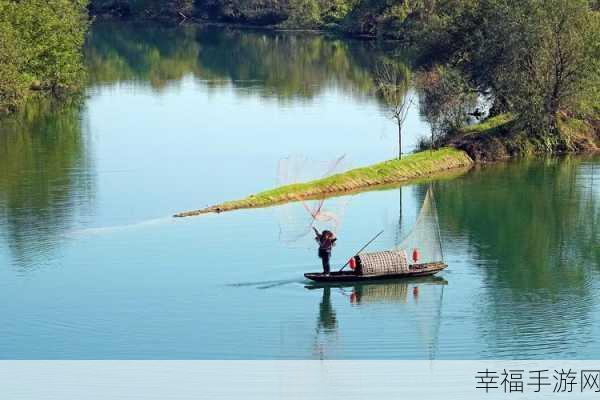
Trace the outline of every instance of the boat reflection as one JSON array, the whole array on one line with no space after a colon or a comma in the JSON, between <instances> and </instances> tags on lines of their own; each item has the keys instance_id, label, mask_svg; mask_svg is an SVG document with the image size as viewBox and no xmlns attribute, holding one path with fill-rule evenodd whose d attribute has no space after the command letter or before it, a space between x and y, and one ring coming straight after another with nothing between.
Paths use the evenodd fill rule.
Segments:
<instances>
[{"instance_id":1,"label":"boat reflection","mask_svg":"<svg viewBox=\"0 0 600 400\"><path fill-rule=\"evenodd\" d=\"M373 302L402 303L406 303L410 289L411 288L414 297L418 298L419 286L432 285L447 285L448 281L442 277L436 276L427 276L422 277L387 280L383 280L368 282L352 282L326 283L312 282L304 287L310 290L324 289L324 293L333 288L338 288L344 293L351 289L350 300L351 304L357 304ZM415 294L415 288L417 289Z\"/></svg>"},{"instance_id":2,"label":"boat reflection","mask_svg":"<svg viewBox=\"0 0 600 400\"><path fill-rule=\"evenodd\" d=\"M449 282L443 278L435 276L418 278L360 283L361 282L327 284L314 282L304 287L309 290L322 290L322 297L319 304L313 352L319 359L335 358L338 338L344 334L338 331L339 326L338 315L332 303L332 292L336 301L335 293L339 293L352 308L365 308L382 306L390 306L402 312L390 314L390 318L399 321L404 327L414 327L413 335L417 338L417 343L421 343L418 347L423 346L427 358L434 359L437 351L444 288Z\"/></svg>"}]
</instances>

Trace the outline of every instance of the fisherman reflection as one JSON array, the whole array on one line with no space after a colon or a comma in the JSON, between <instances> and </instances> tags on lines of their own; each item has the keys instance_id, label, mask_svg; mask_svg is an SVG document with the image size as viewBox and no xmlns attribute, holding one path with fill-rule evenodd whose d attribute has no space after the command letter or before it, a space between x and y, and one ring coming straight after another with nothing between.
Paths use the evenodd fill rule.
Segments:
<instances>
[{"instance_id":1,"label":"fisherman reflection","mask_svg":"<svg viewBox=\"0 0 600 400\"><path fill-rule=\"evenodd\" d=\"M323 360L332 358L336 350L337 334L337 320L335 311L332 306L331 299L331 287L323 287L322 299L320 303L313 349L313 354L319 359ZM311 287L316 289L318 287Z\"/></svg>"},{"instance_id":2,"label":"fisherman reflection","mask_svg":"<svg viewBox=\"0 0 600 400\"><path fill-rule=\"evenodd\" d=\"M331 289L328 287L323 287L323 293L322 300L319 306L319 314L318 319L317 332L321 332L329 333L334 332L337 328L337 322L335 310L333 308L331 302Z\"/></svg>"}]
</instances>

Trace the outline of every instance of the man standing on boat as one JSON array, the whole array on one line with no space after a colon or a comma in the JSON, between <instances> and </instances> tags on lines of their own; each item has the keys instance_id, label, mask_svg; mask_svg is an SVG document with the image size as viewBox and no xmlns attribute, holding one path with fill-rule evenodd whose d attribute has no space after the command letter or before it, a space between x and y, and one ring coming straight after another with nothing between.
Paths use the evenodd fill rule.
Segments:
<instances>
[{"instance_id":1,"label":"man standing on boat","mask_svg":"<svg viewBox=\"0 0 600 400\"><path fill-rule=\"evenodd\" d=\"M332 231L324 230L321 234L316 228L312 227L316 235L315 239L319 244L318 257L322 259L323 270L324 274L330 274L330 261L332 249L337 239Z\"/></svg>"}]
</instances>

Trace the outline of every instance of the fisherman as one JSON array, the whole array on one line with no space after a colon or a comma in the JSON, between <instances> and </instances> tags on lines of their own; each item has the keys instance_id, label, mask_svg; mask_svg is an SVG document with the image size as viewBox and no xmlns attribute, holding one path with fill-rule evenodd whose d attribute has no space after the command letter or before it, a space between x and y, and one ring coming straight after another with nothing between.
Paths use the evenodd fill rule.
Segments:
<instances>
[{"instance_id":1,"label":"fisherman","mask_svg":"<svg viewBox=\"0 0 600 400\"><path fill-rule=\"evenodd\" d=\"M316 228L312 227L316 235L315 239L319 244L318 257L322 259L323 271L327 276L330 272L330 261L332 248L336 244L337 239L332 231L324 230L321 234Z\"/></svg>"}]
</instances>

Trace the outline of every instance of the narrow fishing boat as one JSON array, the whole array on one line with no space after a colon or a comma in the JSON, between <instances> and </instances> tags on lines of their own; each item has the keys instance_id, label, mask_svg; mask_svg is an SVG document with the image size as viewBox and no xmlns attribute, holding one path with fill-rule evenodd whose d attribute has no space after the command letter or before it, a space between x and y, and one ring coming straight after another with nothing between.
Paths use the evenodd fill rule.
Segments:
<instances>
[{"instance_id":1,"label":"narrow fishing boat","mask_svg":"<svg viewBox=\"0 0 600 400\"><path fill-rule=\"evenodd\" d=\"M332 288L351 289L362 297L364 297L363 294L369 294L368 298L371 300L381 300L384 302L388 300L392 300L391 297L395 297L397 293L402 293L402 297L406 296L406 292L416 284L423 284L437 286L444 286L448 285L448 281L442 277L430 275L429 276L411 277L406 277L402 279L388 278L383 278L374 282L350 281L348 282L340 281L333 283L312 281L307 283L304 287L308 290L316 290L326 288Z\"/></svg>"},{"instance_id":2,"label":"narrow fishing boat","mask_svg":"<svg viewBox=\"0 0 600 400\"><path fill-rule=\"evenodd\" d=\"M440 262L435 263L415 264L410 265L406 271L394 273L387 273L368 275L363 274L356 270L346 271L334 271L329 274L319 273L304 273L305 277L316 282L354 282L372 280L384 280L404 278L426 276L433 275L447 268L447 264Z\"/></svg>"},{"instance_id":3,"label":"narrow fishing boat","mask_svg":"<svg viewBox=\"0 0 600 400\"><path fill-rule=\"evenodd\" d=\"M391 250L366 253L360 253L384 231L382 231L369 242L338 271L327 274L318 272L304 273L305 277L313 281L328 283L391 279L427 276L433 275L447 268L444 260L436 206L432 188L430 186L425 196L417 221L407 236ZM407 251L412 251L412 263L408 262ZM347 266L351 267L349 271L344 271Z\"/></svg>"}]
</instances>

